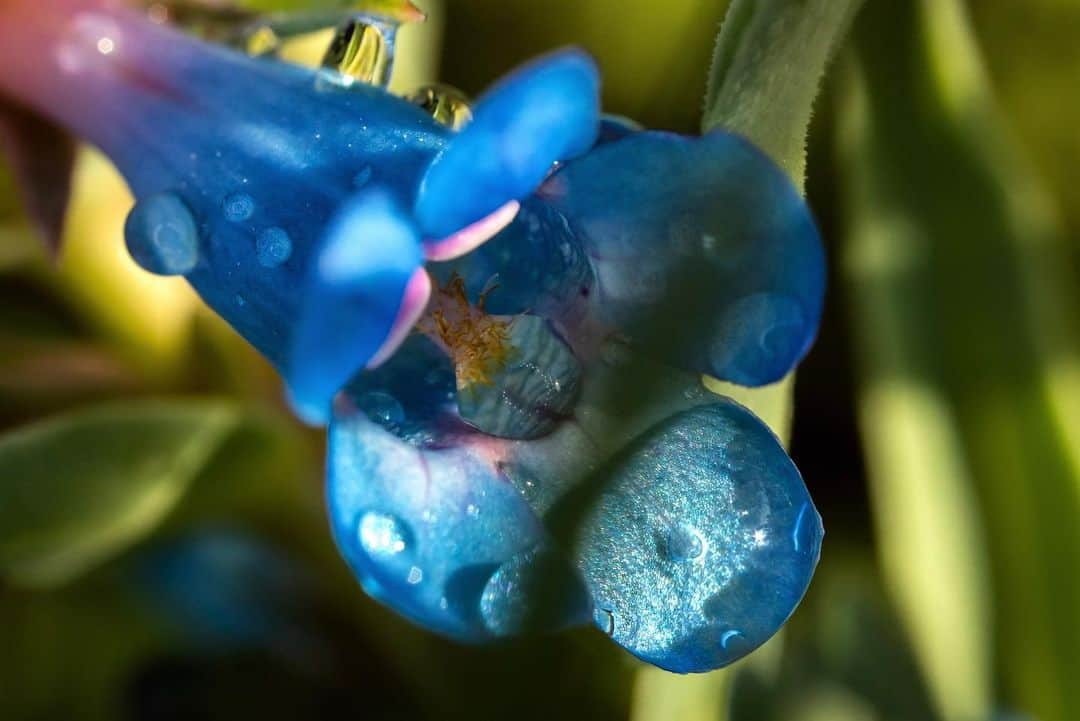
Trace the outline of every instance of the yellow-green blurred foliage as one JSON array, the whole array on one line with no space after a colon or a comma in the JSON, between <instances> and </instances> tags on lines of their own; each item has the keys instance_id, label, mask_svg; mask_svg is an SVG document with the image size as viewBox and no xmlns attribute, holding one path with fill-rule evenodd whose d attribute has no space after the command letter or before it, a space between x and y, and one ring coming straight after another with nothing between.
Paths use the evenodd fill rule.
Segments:
<instances>
[{"instance_id":1,"label":"yellow-green blurred foliage","mask_svg":"<svg viewBox=\"0 0 1080 721\"><path fill-rule=\"evenodd\" d=\"M760 143L801 183L826 234L834 278L822 339L798 378L792 444L828 530L818 578L784 634L732 670L687 679L644 668L590 630L481 648L457 646L422 633L366 599L337 556L322 516L322 438L289 418L273 371L179 280L150 277L128 260L120 233L130 198L117 174L91 149L79 154L62 256L50 261L20 211L14 181L0 171L0 720L181 718L148 714L158 693L214 704L216 716L191 712L189 718L569 718L647 721L989 721L1008 711L1041 721L1078 721L1080 711L1080 193L1080 1L1068 0L865 0L816 101L807 157L800 151L816 78L858 3L838 0L740 0L743 26L729 31L728 75L713 78L705 125L733 127ZM697 133L725 0L418 0L430 22L403 31L393 88L401 93L438 78L474 94L518 62L563 44L583 45L602 65L605 108L655 127ZM274 544L311 573L318 598L308 632L334 640L299 669L269 658L204 657L150 620L123 580L132 560L162 540L193 529L233 527ZM769 389L734 392L788 438L793 381ZM253 8L340 7L334 0L252 0ZM311 62L326 35L291 44L287 57Z\"/></svg>"}]
</instances>

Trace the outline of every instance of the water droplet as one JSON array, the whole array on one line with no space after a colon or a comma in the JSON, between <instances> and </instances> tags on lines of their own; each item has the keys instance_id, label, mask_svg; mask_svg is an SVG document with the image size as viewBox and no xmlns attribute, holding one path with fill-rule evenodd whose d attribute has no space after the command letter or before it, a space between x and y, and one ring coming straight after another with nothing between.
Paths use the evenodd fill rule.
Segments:
<instances>
[{"instance_id":1,"label":"water droplet","mask_svg":"<svg viewBox=\"0 0 1080 721\"><path fill-rule=\"evenodd\" d=\"M388 84L392 68L396 30L395 25L371 18L349 20L338 28L321 62L322 67L337 74L340 84L348 85L356 81L384 87ZM323 74L329 80L335 79L331 74Z\"/></svg>"},{"instance_id":2,"label":"water droplet","mask_svg":"<svg viewBox=\"0 0 1080 721\"><path fill-rule=\"evenodd\" d=\"M613 367L620 367L628 365L632 358L632 353L628 344L620 340L612 339L605 343L601 350L601 357L604 363Z\"/></svg>"},{"instance_id":3,"label":"water droplet","mask_svg":"<svg viewBox=\"0 0 1080 721\"><path fill-rule=\"evenodd\" d=\"M391 515L371 511L364 514L359 522L358 535L361 546L365 552L375 560L384 559L397 556L407 550L411 542L411 535L407 525L395 517Z\"/></svg>"},{"instance_id":4,"label":"water droplet","mask_svg":"<svg viewBox=\"0 0 1080 721\"><path fill-rule=\"evenodd\" d=\"M426 111L438 122L454 129L460 129L470 122L473 116L467 96L459 90L451 86L443 84L433 84L421 87L410 96L411 101Z\"/></svg>"},{"instance_id":5,"label":"water droplet","mask_svg":"<svg viewBox=\"0 0 1080 721\"><path fill-rule=\"evenodd\" d=\"M173 193L164 193L140 199L129 214L124 228L127 247L131 255L140 266L149 272L161 275L183 275L194 269L198 261L198 232L196 223L190 211L181 199Z\"/></svg>"},{"instance_id":6,"label":"water droplet","mask_svg":"<svg viewBox=\"0 0 1080 721\"><path fill-rule=\"evenodd\" d=\"M471 517L475 517L479 516L479 507L474 504L469 503L466 508L466 513Z\"/></svg>"},{"instance_id":7,"label":"water droplet","mask_svg":"<svg viewBox=\"0 0 1080 721\"><path fill-rule=\"evenodd\" d=\"M721 636L720 640L722 648L727 649L732 641L737 638L742 636L741 632L732 628L731 630L725 631Z\"/></svg>"},{"instance_id":8,"label":"water droplet","mask_svg":"<svg viewBox=\"0 0 1080 721\"><path fill-rule=\"evenodd\" d=\"M418 567L412 566L409 571L406 581L412 585L418 585L423 579L423 571Z\"/></svg>"},{"instance_id":9,"label":"water droplet","mask_svg":"<svg viewBox=\"0 0 1080 721\"><path fill-rule=\"evenodd\" d=\"M54 50L56 60L63 72L71 74L81 73L94 64L105 62L118 51L123 37L119 26L111 19L101 14L89 12L75 14Z\"/></svg>"},{"instance_id":10,"label":"water droplet","mask_svg":"<svg viewBox=\"0 0 1080 721\"><path fill-rule=\"evenodd\" d=\"M242 295L238 294L235 297L236 304L241 307L244 307L247 303L247 301Z\"/></svg>"},{"instance_id":11,"label":"water droplet","mask_svg":"<svg viewBox=\"0 0 1080 721\"><path fill-rule=\"evenodd\" d=\"M365 166L354 176L353 183L354 187L358 189L367 185L371 180L373 173L371 166Z\"/></svg>"},{"instance_id":12,"label":"water droplet","mask_svg":"<svg viewBox=\"0 0 1080 721\"><path fill-rule=\"evenodd\" d=\"M705 549L705 542L696 528L687 524L681 523L670 528L667 536L665 550L670 559L677 562L683 562L697 559L701 557Z\"/></svg>"},{"instance_id":13,"label":"water droplet","mask_svg":"<svg viewBox=\"0 0 1080 721\"><path fill-rule=\"evenodd\" d=\"M597 627L609 636L613 636L615 631L615 616L613 612L609 610L597 607L594 611L594 622Z\"/></svg>"},{"instance_id":14,"label":"water droplet","mask_svg":"<svg viewBox=\"0 0 1080 721\"><path fill-rule=\"evenodd\" d=\"M395 426L405 421L405 412L400 403L390 394L379 391L371 391L365 393L355 400L357 408L363 412L373 421L383 426Z\"/></svg>"},{"instance_id":15,"label":"water droplet","mask_svg":"<svg viewBox=\"0 0 1080 721\"><path fill-rule=\"evenodd\" d=\"M255 205L252 197L244 193L237 193L229 195L223 200L222 205L226 219L232 222L241 222L250 219L254 212Z\"/></svg>"},{"instance_id":16,"label":"water droplet","mask_svg":"<svg viewBox=\"0 0 1080 721\"><path fill-rule=\"evenodd\" d=\"M276 267L286 262L291 256L293 248L291 239L284 229L277 227L262 229L256 236L256 253L259 263L263 266L269 268Z\"/></svg>"},{"instance_id":17,"label":"water droplet","mask_svg":"<svg viewBox=\"0 0 1080 721\"><path fill-rule=\"evenodd\" d=\"M508 637L532 631L553 630L587 623L592 613L592 605L585 590L573 569L561 555L543 548L535 548L516 555L501 565L487 581L480 599L480 613L486 628L497 636Z\"/></svg>"}]
</instances>

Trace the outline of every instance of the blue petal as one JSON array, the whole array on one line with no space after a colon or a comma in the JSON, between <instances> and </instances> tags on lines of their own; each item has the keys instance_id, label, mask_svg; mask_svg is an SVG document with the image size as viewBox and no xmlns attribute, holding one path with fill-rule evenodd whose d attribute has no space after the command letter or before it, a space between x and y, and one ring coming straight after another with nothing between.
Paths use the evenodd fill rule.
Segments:
<instances>
[{"instance_id":1,"label":"blue petal","mask_svg":"<svg viewBox=\"0 0 1080 721\"><path fill-rule=\"evenodd\" d=\"M541 194L561 212L579 235L597 275L597 292L588 300L593 313L602 323L623 329L650 352L659 353L685 367L745 385L761 385L781 379L803 357L816 335L822 307L825 281L824 256L818 232L807 207L786 175L757 149L737 136L718 131L696 140L663 133L644 132L604 145L567 164L541 188Z\"/></svg>"},{"instance_id":2,"label":"blue petal","mask_svg":"<svg viewBox=\"0 0 1080 721\"><path fill-rule=\"evenodd\" d=\"M410 421L404 405L387 412L389 393L353 387L348 395L354 406L340 410L330 427L327 495L334 536L345 559L368 594L428 629L462 640L482 640L503 632L516 616L507 616L490 586L503 564L519 564L515 559L543 545L547 534L519 492L502 478L484 454L481 435L462 429L459 442L447 447L411 443L394 433ZM486 592L489 597L486 616L480 604ZM571 573L567 584L577 584Z\"/></svg>"},{"instance_id":3,"label":"blue petal","mask_svg":"<svg viewBox=\"0 0 1080 721\"><path fill-rule=\"evenodd\" d=\"M509 75L481 97L474 109L474 120L455 137L426 172L417 200L416 214L423 233L436 238L446 237L492 213L509 201L524 199L543 181L554 162L585 152L594 143L599 127L598 73L591 58L577 50L565 50L537 60Z\"/></svg>"},{"instance_id":4,"label":"blue petal","mask_svg":"<svg viewBox=\"0 0 1080 721\"><path fill-rule=\"evenodd\" d=\"M287 379L293 404L299 414L311 423L324 423L328 418L333 397L353 375L363 368L387 339L400 310L407 285L423 261L418 236L408 217L402 214L390 195L374 190L346 203L330 223L301 292L302 304L287 370Z\"/></svg>"}]
</instances>

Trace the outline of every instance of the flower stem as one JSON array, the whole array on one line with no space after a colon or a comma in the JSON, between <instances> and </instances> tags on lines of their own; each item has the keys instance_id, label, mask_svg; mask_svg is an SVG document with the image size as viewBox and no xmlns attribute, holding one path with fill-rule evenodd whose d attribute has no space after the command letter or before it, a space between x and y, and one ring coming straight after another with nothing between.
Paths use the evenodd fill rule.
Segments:
<instances>
[{"instance_id":1,"label":"flower stem","mask_svg":"<svg viewBox=\"0 0 1080 721\"><path fill-rule=\"evenodd\" d=\"M803 187L805 168L805 142L814 100L827 65L863 0L733 0L719 35L710 73L702 125L704 132L721 127L745 136L765 151L790 174L799 187Z\"/></svg>"}]
</instances>

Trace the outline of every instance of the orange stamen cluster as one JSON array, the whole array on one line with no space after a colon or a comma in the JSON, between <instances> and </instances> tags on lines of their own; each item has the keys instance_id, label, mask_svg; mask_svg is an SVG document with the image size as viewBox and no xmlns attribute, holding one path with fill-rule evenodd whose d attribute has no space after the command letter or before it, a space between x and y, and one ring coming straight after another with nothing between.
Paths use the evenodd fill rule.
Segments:
<instances>
[{"instance_id":1,"label":"orange stamen cluster","mask_svg":"<svg viewBox=\"0 0 1080 721\"><path fill-rule=\"evenodd\" d=\"M475 306L469 303L463 279L455 273L445 286L437 288L429 308L417 325L419 330L437 342L448 354L454 363L457 386L460 391L476 384L493 385L493 375L503 368L511 357L513 350L509 343L509 330L510 322L487 314L483 308L490 289L484 292Z\"/></svg>"}]
</instances>

